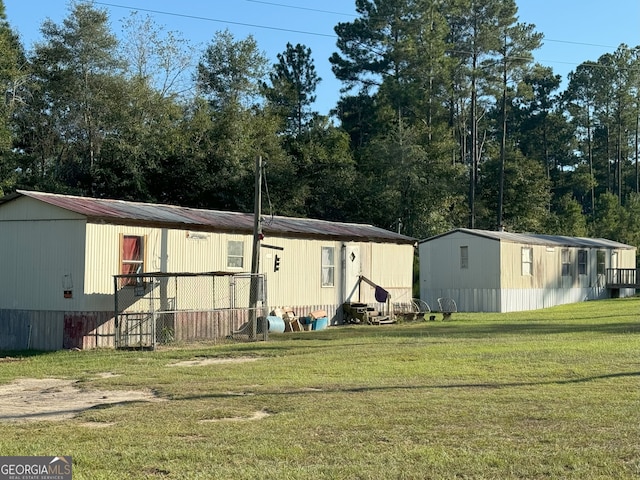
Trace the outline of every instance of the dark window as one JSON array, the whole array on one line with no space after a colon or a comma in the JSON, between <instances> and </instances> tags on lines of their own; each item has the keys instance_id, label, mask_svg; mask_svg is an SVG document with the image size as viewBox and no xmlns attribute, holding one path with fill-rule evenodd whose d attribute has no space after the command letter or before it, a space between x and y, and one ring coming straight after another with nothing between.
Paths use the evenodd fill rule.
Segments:
<instances>
[{"instance_id":1,"label":"dark window","mask_svg":"<svg viewBox=\"0 0 640 480\"><path fill-rule=\"evenodd\" d=\"M460 249L460 268L463 269L468 269L469 267L468 246L461 246Z\"/></svg>"},{"instance_id":2,"label":"dark window","mask_svg":"<svg viewBox=\"0 0 640 480\"><path fill-rule=\"evenodd\" d=\"M563 249L561 253L562 257L562 276L569 276L570 274L570 253L569 249Z\"/></svg>"},{"instance_id":3,"label":"dark window","mask_svg":"<svg viewBox=\"0 0 640 480\"><path fill-rule=\"evenodd\" d=\"M578 274L581 275L586 275L587 273L587 250L579 250L578 253Z\"/></svg>"},{"instance_id":4,"label":"dark window","mask_svg":"<svg viewBox=\"0 0 640 480\"><path fill-rule=\"evenodd\" d=\"M600 275L604 275L605 273L605 261L606 255L604 250L598 250L597 253L597 274Z\"/></svg>"}]
</instances>

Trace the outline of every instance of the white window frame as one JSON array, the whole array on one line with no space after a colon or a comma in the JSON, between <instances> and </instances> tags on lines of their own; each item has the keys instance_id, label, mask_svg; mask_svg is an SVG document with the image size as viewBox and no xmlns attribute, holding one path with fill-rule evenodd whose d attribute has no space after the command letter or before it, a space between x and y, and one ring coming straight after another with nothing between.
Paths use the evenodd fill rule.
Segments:
<instances>
[{"instance_id":1,"label":"white window frame","mask_svg":"<svg viewBox=\"0 0 640 480\"><path fill-rule=\"evenodd\" d=\"M321 287L335 287L335 247L327 246L321 246Z\"/></svg>"},{"instance_id":2,"label":"white window frame","mask_svg":"<svg viewBox=\"0 0 640 480\"><path fill-rule=\"evenodd\" d=\"M533 247L521 247L521 254L522 276L533 276Z\"/></svg>"},{"instance_id":3,"label":"white window frame","mask_svg":"<svg viewBox=\"0 0 640 480\"><path fill-rule=\"evenodd\" d=\"M131 273L139 274L146 272L146 236L140 235L120 234L120 248L119 246L120 253L119 266L121 274L130 269L125 269L125 266L136 266ZM126 238L136 238L139 245L138 259L129 259L125 258L124 244ZM130 278L126 278L121 281L121 286L134 286L137 284L136 280Z\"/></svg>"},{"instance_id":4,"label":"white window frame","mask_svg":"<svg viewBox=\"0 0 640 480\"><path fill-rule=\"evenodd\" d=\"M565 276L570 276L571 274L571 269L570 267L571 263L571 259L570 250L567 248L563 248L561 251L561 255L562 271L561 275L564 277Z\"/></svg>"},{"instance_id":5,"label":"white window frame","mask_svg":"<svg viewBox=\"0 0 640 480\"><path fill-rule=\"evenodd\" d=\"M238 269L242 269L244 266L244 242L236 240L227 240L227 268ZM239 255L237 251L233 250L239 246L241 251Z\"/></svg>"},{"instance_id":6,"label":"white window frame","mask_svg":"<svg viewBox=\"0 0 640 480\"><path fill-rule=\"evenodd\" d=\"M469 267L469 250L468 246L460 246L460 268L463 269L468 269Z\"/></svg>"},{"instance_id":7,"label":"white window frame","mask_svg":"<svg viewBox=\"0 0 640 480\"><path fill-rule=\"evenodd\" d=\"M586 249L582 249L578 250L577 259L576 258L577 264L577 271L578 275L588 275L588 252Z\"/></svg>"},{"instance_id":8,"label":"white window frame","mask_svg":"<svg viewBox=\"0 0 640 480\"><path fill-rule=\"evenodd\" d=\"M605 275L606 273L606 251L604 250L598 250L596 256L597 254L597 274L600 275Z\"/></svg>"}]
</instances>

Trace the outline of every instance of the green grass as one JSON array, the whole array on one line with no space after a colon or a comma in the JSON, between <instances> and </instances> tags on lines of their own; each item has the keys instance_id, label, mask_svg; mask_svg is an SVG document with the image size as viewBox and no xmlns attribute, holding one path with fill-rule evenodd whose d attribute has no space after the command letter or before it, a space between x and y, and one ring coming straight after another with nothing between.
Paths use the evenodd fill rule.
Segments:
<instances>
[{"instance_id":1,"label":"green grass","mask_svg":"<svg viewBox=\"0 0 640 480\"><path fill-rule=\"evenodd\" d=\"M500 314L455 314L451 322L420 322L380 326L347 326L318 332L272 335L269 342L164 349L156 352L68 351L41 354L4 352L0 356L21 357L20 361L0 362L0 384L19 378L55 377L79 379L85 389L150 389L167 402L133 403L93 408L71 420L0 424L0 451L2 455L73 455L74 479L533 479L562 478L585 479L634 479L640 476L640 298L590 302L531 312ZM166 367L177 360L257 356L258 361L190 367ZM84 426L85 422L114 423L101 429ZM120 375L108 378L97 377L105 371ZM255 412L267 413L266 418L252 419Z\"/></svg>"}]
</instances>

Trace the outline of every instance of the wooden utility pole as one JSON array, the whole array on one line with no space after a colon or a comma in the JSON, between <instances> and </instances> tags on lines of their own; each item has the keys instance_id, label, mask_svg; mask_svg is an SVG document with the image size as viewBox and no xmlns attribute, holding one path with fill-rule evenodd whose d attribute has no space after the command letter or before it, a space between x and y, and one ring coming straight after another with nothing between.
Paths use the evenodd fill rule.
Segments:
<instances>
[{"instance_id":1,"label":"wooden utility pole","mask_svg":"<svg viewBox=\"0 0 640 480\"><path fill-rule=\"evenodd\" d=\"M261 195L262 173L262 156L256 156L256 165L254 203L254 218L253 241L252 264L251 269L251 273L256 276L259 273L260 247L260 242L262 238L261 217Z\"/></svg>"},{"instance_id":2,"label":"wooden utility pole","mask_svg":"<svg viewBox=\"0 0 640 480\"><path fill-rule=\"evenodd\" d=\"M258 311L259 285L259 279L258 277L260 265L260 243L262 239L261 214L261 196L262 174L262 157L257 155L255 167L256 168L255 177L254 210L253 244L250 287L250 307L249 318L251 329L249 333L250 340L257 340Z\"/></svg>"}]
</instances>

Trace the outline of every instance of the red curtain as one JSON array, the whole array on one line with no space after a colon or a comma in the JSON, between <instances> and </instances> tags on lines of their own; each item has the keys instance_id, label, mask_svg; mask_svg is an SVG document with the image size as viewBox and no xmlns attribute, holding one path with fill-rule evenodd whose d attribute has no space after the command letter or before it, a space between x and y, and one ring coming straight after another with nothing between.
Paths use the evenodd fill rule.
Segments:
<instances>
[{"instance_id":1,"label":"red curtain","mask_svg":"<svg viewBox=\"0 0 640 480\"><path fill-rule=\"evenodd\" d=\"M122 274L128 274L135 273L138 267L138 263L129 263L130 261L141 262L141 237L133 236L123 236L122 267Z\"/></svg>"}]
</instances>

